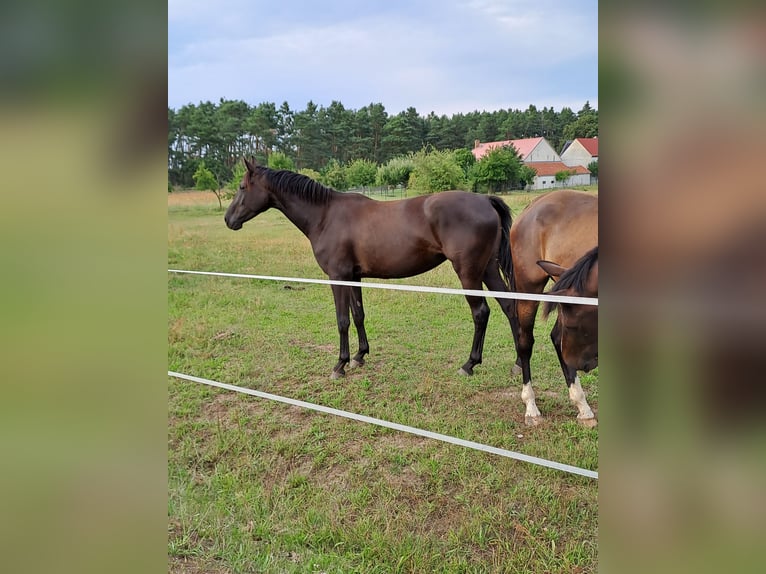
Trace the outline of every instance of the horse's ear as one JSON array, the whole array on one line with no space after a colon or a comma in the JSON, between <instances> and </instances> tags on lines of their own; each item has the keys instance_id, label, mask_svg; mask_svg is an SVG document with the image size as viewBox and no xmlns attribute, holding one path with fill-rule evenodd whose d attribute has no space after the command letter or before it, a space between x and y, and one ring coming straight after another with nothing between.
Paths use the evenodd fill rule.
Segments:
<instances>
[{"instance_id":1,"label":"horse's ear","mask_svg":"<svg viewBox=\"0 0 766 574\"><path fill-rule=\"evenodd\" d=\"M555 263L548 261L542 260L538 260L537 265L539 266L554 280L566 271L566 269L559 265Z\"/></svg>"},{"instance_id":2,"label":"horse's ear","mask_svg":"<svg viewBox=\"0 0 766 574\"><path fill-rule=\"evenodd\" d=\"M255 171L255 160L253 156L251 156L251 160L249 162L247 158L243 158L247 169L249 173L254 173Z\"/></svg>"}]
</instances>

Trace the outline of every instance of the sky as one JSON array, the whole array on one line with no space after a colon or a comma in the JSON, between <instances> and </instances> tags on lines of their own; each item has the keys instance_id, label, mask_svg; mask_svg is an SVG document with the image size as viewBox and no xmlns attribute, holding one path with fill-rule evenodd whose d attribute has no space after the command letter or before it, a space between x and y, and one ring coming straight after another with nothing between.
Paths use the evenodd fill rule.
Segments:
<instances>
[{"instance_id":1,"label":"sky","mask_svg":"<svg viewBox=\"0 0 766 574\"><path fill-rule=\"evenodd\" d=\"M414 106L420 116L517 109L552 107L557 111L566 106L577 112L588 101L593 108L598 108L598 53L597 0L270 0L168 0L168 106L175 109L202 101L243 100L253 106L268 101L279 107L285 100L293 111L303 111L309 101L325 107L338 100L347 109L357 110L371 103L382 103L390 116Z\"/></svg>"}]
</instances>

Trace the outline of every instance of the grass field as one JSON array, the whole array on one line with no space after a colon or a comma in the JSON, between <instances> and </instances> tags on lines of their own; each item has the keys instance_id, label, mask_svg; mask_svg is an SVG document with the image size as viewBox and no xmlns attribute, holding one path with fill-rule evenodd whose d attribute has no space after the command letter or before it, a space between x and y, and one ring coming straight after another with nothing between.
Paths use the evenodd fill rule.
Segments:
<instances>
[{"instance_id":1,"label":"grass field","mask_svg":"<svg viewBox=\"0 0 766 574\"><path fill-rule=\"evenodd\" d=\"M451 445L180 380L168 378L168 540L169 572L210 572L366 572L595 572L597 568L597 481ZM470 350L473 327L468 307L463 297L366 289L364 294L371 351L365 366L334 382L328 376L337 359L338 336L331 293L328 286L168 274L168 369L346 410L586 468L598 469L598 430L578 426L548 334L553 318L538 325L532 366L538 405L547 420L536 428L525 427L519 377L509 378L515 354L506 318L494 300L482 363L471 378L456 374ZM175 192L168 195L168 268L323 278L306 239L278 211L265 212L236 233L227 229L213 193ZM458 288L457 278L448 264L402 283ZM598 408L598 370L581 378L593 410ZM504 195L516 216L535 194ZM351 327L352 355L356 350L356 334Z\"/></svg>"}]
</instances>

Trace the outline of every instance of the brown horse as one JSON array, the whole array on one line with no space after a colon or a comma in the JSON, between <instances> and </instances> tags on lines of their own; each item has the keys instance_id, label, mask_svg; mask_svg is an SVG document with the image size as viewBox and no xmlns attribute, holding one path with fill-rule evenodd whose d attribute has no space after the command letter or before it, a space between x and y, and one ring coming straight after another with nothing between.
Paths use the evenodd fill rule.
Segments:
<instances>
[{"instance_id":1,"label":"brown horse","mask_svg":"<svg viewBox=\"0 0 766 574\"><path fill-rule=\"evenodd\" d=\"M464 289L481 290L483 282L492 291L508 291L513 271L510 253L509 232L512 222L509 208L500 198L456 191L385 202L377 201L356 193L340 193L300 174L283 170L276 171L245 160L246 171L237 193L225 215L226 225L233 230L241 229L244 223L270 208L278 209L309 239L316 261L331 280L359 281L363 278L405 278L429 271L446 260L450 261ZM369 348L364 325L364 313L361 287L332 285L340 340L339 359L332 371L332 378L343 377L347 363L352 367L362 365ZM471 376L474 366L481 363L484 339L490 311L484 296L466 296L474 320L474 338L469 358L459 371ZM349 346L349 308L358 334L359 350L351 361ZM513 300L497 299L509 320L515 341L515 321Z\"/></svg>"},{"instance_id":2,"label":"brown horse","mask_svg":"<svg viewBox=\"0 0 766 574\"><path fill-rule=\"evenodd\" d=\"M554 308L558 308L558 316L550 336L557 354L569 388L570 398L579 410L578 420L589 426L596 426L595 418L587 402L576 373L581 370L587 373L598 366L598 316L597 307L578 303L555 303L548 301L543 305L543 315L545 319ZM598 245L579 259L570 269L565 269L555 263L544 261L537 262L553 279L558 278L549 293L564 296L598 298Z\"/></svg>"},{"instance_id":3,"label":"brown horse","mask_svg":"<svg viewBox=\"0 0 766 574\"><path fill-rule=\"evenodd\" d=\"M513 291L542 294L551 276L537 262L543 260L557 263L560 269L572 267L579 258L598 243L598 199L596 195L570 190L557 190L538 197L516 218L511 230L511 250L513 262ZM535 396L532 387L530 360L534 343L533 329L539 303L535 301L516 300L516 311L518 320L516 372L522 371L522 399L526 405L526 424L537 424L541 419L541 414L535 403ZM590 425L596 421L586 402L578 379L561 362L571 399L579 408L578 419ZM597 313L597 307L583 306L583 312Z\"/></svg>"}]
</instances>

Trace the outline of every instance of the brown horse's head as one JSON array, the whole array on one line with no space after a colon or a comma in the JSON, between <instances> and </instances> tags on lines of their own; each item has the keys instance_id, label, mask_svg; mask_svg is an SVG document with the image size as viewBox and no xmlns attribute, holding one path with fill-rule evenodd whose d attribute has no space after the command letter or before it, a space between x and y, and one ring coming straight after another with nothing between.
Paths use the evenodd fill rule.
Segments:
<instances>
[{"instance_id":1,"label":"brown horse's head","mask_svg":"<svg viewBox=\"0 0 766 574\"><path fill-rule=\"evenodd\" d=\"M244 159L246 170L237 193L228 208L224 218L227 226L233 230L240 230L244 223L271 207L270 195L261 182L261 178L258 175L258 167L253 160Z\"/></svg>"},{"instance_id":2,"label":"brown horse's head","mask_svg":"<svg viewBox=\"0 0 766 574\"><path fill-rule=\"evenodd\" d=\"M559 306L557 326L553 333L558 333L558 341L554 341L560 348L563 361L571 368L588 372L598 366L598 307L591 305L545 302L542 315L547 316L554 307ZM578 260L571 269L565 269L554 263L538 260L538 265L552 277L559 279L550 294L579 297L598 297L598 247L595 247Z\"/></svg>"}]
</instances>

